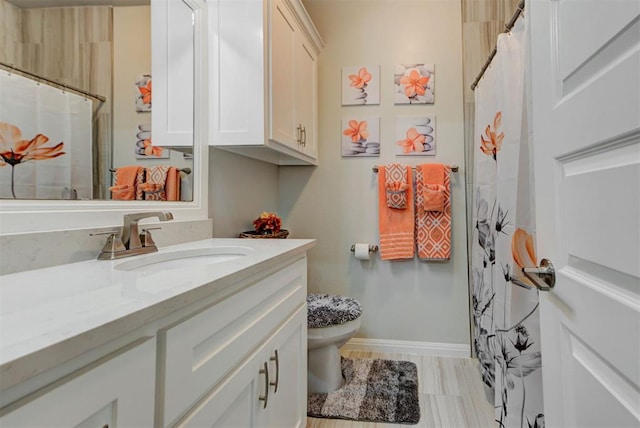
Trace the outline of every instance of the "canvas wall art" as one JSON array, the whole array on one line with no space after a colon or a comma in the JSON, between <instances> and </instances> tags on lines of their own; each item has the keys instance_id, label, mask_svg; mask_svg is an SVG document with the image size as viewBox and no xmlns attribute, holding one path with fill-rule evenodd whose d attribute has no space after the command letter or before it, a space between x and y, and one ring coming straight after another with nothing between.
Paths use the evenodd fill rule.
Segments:
<instances>
[{"instance_id":1,"label":"canvas wall art","mask_svg":"<svg viewBox=\"0 0 640 428\"><path fill-rule=\"evenodd\" d=\"M351 117L342 119L342 157L349 157L358 156L365 157L379 157L380 151L379 117L374 117L356 118Z\"/></svg>"},{"instance_id":2,"label":"canvas wall art","mask_svg":"<svg viewBox=\"0 0 640 428\"><path fill-rule=\"evenodd\" d=\"M151 132L151 124L140 124L138 127L136 136L135 155L136 159L169 159L170 157L169 149L157 146L153 146Z\"/></svg>"},{"instance_id":3,"label":"canvas wall art","mask_svg":"<svg viewBox=\"0 0 640 428\"><path fill-rule=\"evenodd\" d=\"M342 67L342 105L376 105L380 104L380 65L366 66Z\"/></svg>"},{"instance_id":4,"label":"canvas wall art","mask_svg":"<svg viewBox=\"0 0 640 428\"><path fill-rule=\"evenodd\" d=\"M152 81L150 75L142 75L136 80L135 85L136 89L135 108L136 112L151 112L152 90Z\"/></svg>"},{"instance_id":5,"label":"canvas wall art","mask_svg":"<svg viewBox=\"0 0 640 428\"><path fill-rule=\"evenodd\" d=\"M396 155L402 155L429 156L435 156L436 143L435 136L435 116L412 116L408 117L396 117Z\"/></svg>"},{"instance_id":6,"label":"canvas wall art","mask_svg":"<svg viewBox=\"0 0 640 428\"><path fill-rule=\"evenodd\" d=\"M433 64L401 64L395 66L394 77L394 100L395 104L433 104L435 91L435 76Z\"/></svg>"}]
</instances>

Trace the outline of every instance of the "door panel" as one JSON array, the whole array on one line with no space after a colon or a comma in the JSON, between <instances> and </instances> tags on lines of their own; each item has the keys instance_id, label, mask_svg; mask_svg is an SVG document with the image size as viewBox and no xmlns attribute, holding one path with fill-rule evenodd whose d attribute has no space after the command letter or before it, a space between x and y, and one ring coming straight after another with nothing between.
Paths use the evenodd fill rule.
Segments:
<instances>
[{"instance_id":1,"label":"door panel","mask_svg":"<svg viewBox=\"0 0 640 428\"><path fill-rule=\"evenodd\" d=\"M640 424L640 258L640 2L629 0L611 2L599 0L538 0L527 3L530 22L533 140L535 173L537 234L537 255L554 261L557 272L556 286L549 292L540 294L545 418L550 427L631 427Z\"/></svg>"}]
</instances>

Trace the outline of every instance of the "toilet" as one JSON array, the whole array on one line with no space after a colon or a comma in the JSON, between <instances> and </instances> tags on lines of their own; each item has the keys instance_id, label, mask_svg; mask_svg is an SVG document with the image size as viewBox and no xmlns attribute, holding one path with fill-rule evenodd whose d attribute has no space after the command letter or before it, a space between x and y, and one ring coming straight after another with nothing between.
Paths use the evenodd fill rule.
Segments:
<instances>
[{"instance_id":1,"label":"toilet","mask_svg":"<svg viewBox=\"0 0 640 428\"><path fill-rule=\"evenodd\" d=\"M362 310L358 300L348 297L326 294L309 294L307 297L308 319L308 393L326 393L335 391L343 385L343 381L339 348L355 335L360 326L360 317Z\"/></svg>"}]
</instances>

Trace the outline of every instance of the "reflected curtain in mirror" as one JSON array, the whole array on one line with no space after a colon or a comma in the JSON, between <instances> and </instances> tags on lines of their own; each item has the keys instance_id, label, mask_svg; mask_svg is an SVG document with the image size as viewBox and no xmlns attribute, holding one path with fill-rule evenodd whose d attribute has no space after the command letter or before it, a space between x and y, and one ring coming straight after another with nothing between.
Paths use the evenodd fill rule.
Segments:
<instances>
[{"instance_id":1,"label":"reflected curtain in mirror","mask_svg":"<svg viewBox=\"0 0 640 428\"><path fill-rule=\"evenodd\" d=\"M92 118L93 102L87 98L44 84L40 84L28 78L2 72L0 76L0 129L0 198L36 199L92 199Z\"/></svg>"}]
</instances>

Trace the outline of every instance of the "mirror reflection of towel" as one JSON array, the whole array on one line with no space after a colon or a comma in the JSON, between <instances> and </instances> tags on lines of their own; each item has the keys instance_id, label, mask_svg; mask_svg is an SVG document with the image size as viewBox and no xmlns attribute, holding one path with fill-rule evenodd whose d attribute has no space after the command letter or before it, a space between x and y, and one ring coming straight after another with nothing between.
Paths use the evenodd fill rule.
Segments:
<instances>
[{"instance_id":1,"label":"mirror reflection of towel","mask_svg":"<svg viewBox=\"0 0 640 428\"><path fill-rule=\"evenodd\" d=\"M117 200L129 200L142 199L142 193L137 193L138 186L142 183L144 175L144 168L135 165L117 168L114 172L114 185L108 189L112 192L112 199Z\"/></svg>"}]
</instances>

